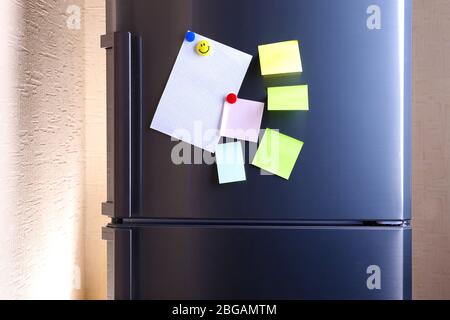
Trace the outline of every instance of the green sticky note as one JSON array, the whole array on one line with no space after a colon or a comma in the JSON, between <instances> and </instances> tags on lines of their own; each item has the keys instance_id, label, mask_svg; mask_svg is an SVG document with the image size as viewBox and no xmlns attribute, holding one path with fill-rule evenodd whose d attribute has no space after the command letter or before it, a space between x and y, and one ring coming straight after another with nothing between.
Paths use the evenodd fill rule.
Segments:
<instances>
[{"instance_id":1,"label":"green sticky note","mask_svg":"<svg viewBox=\"0 0 450 320\"><path fill-rule=\"evenodd\" d=\"M268 88L268 111L290 111L294 110L309 111L309 102L308 85L299 85L297 86L274 87Z\"/></svg>"},{"instance_id":2,"label":"green sticky note","mask_svg":"<svg viewBox=\"0 0 450 320\"><path fill-rule=\"evenodd\" d=\"M293 40L291 41L287 41L263 45L258 46L259 57L260 59L261 72L262 76L279 74L298 73L303 71L298 40Z\"/></svg>"},{"instance_id":3,"label":"green sticky note","mask_svg":"<svg viewBox=\"0 0 450 320\"><path fill-rule=\"evenodd\" d=\"M304 144L303 142L283 134L271 129L266 129L252 164L253 165L271 173L280 176L288 181Z\"/></svg>"}]
</instances>

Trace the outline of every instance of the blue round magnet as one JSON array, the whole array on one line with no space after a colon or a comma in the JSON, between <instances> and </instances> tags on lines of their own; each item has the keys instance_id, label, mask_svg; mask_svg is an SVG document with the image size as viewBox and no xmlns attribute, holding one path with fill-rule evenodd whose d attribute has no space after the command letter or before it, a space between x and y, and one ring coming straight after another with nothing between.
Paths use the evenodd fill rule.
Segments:
<instances>
[{"instance_id":1,"label":"blue round magnet","mask_svg":"<svg viewBox=\"0 0 450 320\"><path fill-rule=\"evenodd\" d=\"M186 34L186 41L191 42L193 42L194 41L196 36L194 32L188 31Z\"/></svg>"}]
</instances>

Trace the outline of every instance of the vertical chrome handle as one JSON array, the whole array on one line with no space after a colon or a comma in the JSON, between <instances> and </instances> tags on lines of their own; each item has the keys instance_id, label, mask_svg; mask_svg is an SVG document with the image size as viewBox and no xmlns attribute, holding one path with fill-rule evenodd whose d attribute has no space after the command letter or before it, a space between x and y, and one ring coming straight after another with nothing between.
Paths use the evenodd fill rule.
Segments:
<instances>
[{"instance_id":1,"label":"vertical chrome handle","mask_svg":"<svg viewBox=\"0 0 450 320\"><path fill-rule=\"evenodd\" d=\"M140 120L133 115L140 110L139 106L135 106L136 102L134 83L139 77L133 74L133 65L136 55L133 54L133 47L133 35L129 32L117 32L101 36L101 46L107 50L107 129L108 145L107 149L108 157L108 192L107 201L102 206L102 213L113 218L124 218L131 217L132 211L132 198L133 158L138 156L133 149L133 143L135 146L137 141L133 141L133 127L138 126L132 122Z\"/></svg>"}]
</instances>

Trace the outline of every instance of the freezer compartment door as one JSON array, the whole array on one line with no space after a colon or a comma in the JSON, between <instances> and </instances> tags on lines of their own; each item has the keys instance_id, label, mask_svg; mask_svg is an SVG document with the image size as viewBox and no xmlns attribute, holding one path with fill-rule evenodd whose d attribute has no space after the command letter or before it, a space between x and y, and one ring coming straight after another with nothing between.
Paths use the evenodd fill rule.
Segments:
<instances>
[{"instance_id":1,"label":"freezer compartment door","mask_svg":"<svg viewBox=\"0 0 450 320\"><path fill-rule=\"evenodd\" d=\"M111 267L115 269L110 278L114 280L116 285L111 287L111 298L120 299L309 299L411 299L411 230L407 228L317 227L291 227L235 226L189 226L173 225L140 227L125 229L106 229L111 233L121 234L111 242L110 251L114 250Z\"/></svg>"}]
</instances>

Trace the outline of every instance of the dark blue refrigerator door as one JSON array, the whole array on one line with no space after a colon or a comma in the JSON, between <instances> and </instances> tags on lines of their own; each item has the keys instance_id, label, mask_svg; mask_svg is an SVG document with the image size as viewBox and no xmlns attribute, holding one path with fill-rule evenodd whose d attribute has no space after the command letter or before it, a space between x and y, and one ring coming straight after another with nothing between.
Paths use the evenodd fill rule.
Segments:
<instances>
[{"instance_id":1,"label":"dark blue refrigerator door","mask_svg":"<svg viewBox=\"0 0 450 320\"><path fill-rule=\"evenodd\" d=\"M110 298L121 299L406 299L411 299L411 229L396 227L391 228L375 227L370 228L348 227L271 227L239 226L155 225L138 227L104 228L104 237L108 242L109 250L110 277L108 282Z\"/></svg>"},{"instance_id":2,"label":"dark blue refrigerator door","mask_svg":"<svg viewBox=\"0 0 450 320\"><path fill-rule=\"evenodd\" d=\"M411 218L410 143L410 90L411 0L405 0L169 0L108 0L108 34L103 40L103 47L108 48L109 182L108 202L104 206L104 214L121 218L145 218L273 220L407 220ZM215 164L175 165L171 158L176 142L149 127L181 45L185 32L189 29L253 55L253 60L239 95L243 98L265 101L267 86L308 84L310 91L310 112L265 112L262 128L279 129L283 133L306 142L289 181L273 176L261 176L259 169L246 163L247 182L219 186ZM299 40L304 72L298 75L266 79L261 76L257 51L257 45L293 39ZM253 158L247 150L256 148L246 143L247 162Z\"/></svg>"}]
</instances>

